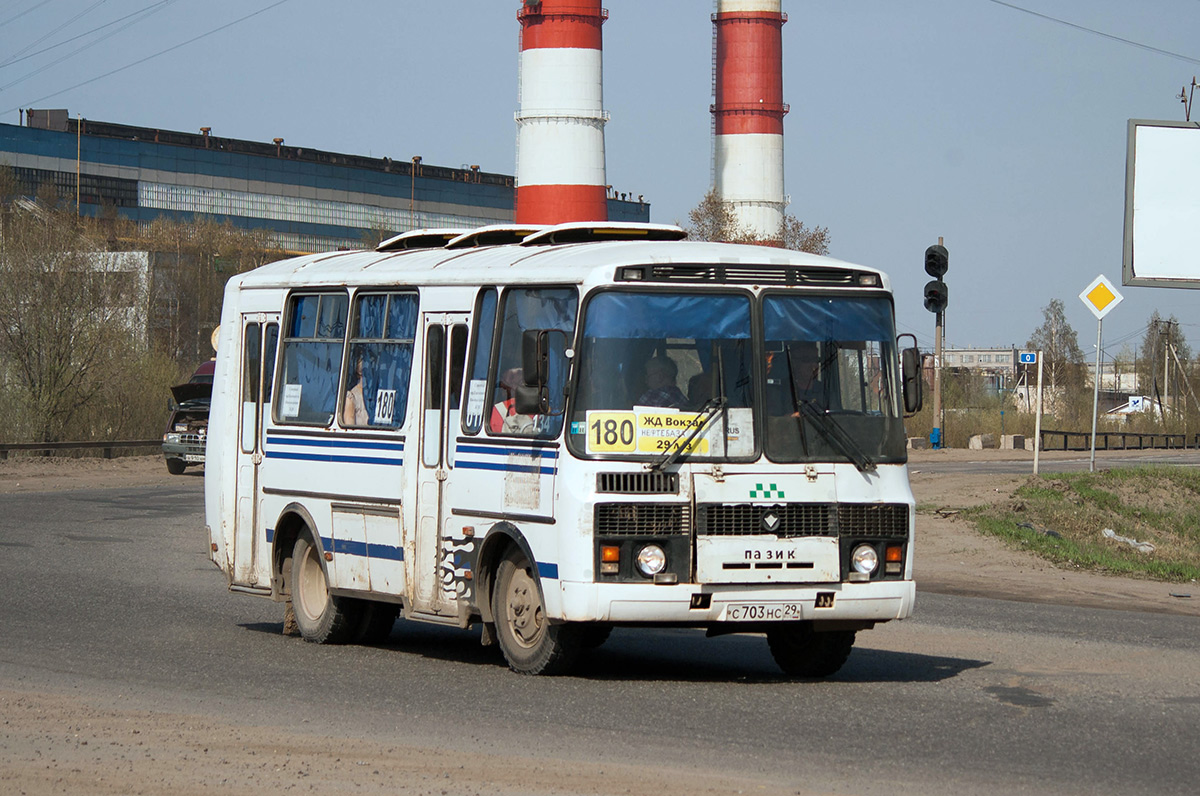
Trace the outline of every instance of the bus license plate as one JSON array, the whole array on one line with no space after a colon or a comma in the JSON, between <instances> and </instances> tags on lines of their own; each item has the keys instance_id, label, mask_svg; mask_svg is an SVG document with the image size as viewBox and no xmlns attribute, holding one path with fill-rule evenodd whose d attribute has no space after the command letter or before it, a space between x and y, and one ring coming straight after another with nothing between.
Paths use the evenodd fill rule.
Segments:
<instances>
[{"instance_id":1,"label":"bus license plate","mask_svg":"<svg viewBox=\"0 0 1200 796\"><path fill-rule=\"evenodd\" d=\"M717 621L796 621L802 618L801 602L773 602L771 603L740 603L728 604Z\"/></svg>"}]
</instances>

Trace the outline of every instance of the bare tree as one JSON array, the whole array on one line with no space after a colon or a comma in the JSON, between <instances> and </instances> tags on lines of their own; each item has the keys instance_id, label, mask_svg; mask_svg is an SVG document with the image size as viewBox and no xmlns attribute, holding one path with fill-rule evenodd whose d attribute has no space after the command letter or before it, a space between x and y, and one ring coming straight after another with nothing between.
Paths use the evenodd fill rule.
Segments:
<instances>
[{"instance_id":1,"label":"bare tree","mask_svg":"<svg viewBox=\"0 0 1200 796\"><path fill-rule=\"evenodd\" d=\"M785 214L781 227L780 238L783 248L806 252L819 255L828 255L830 237L828 227L817 227L809 228L802 222L793 216Z\"/></svg>"},{"instance_id":2,"label":"bare tree","mask_svg":"<svg viewBox=\"0 0 1200 796\"><path fill-rule=\"evenodd\" d=\"M117 259L96 256L103 247L95 224L57 206L57 199L51 191L41 191L37 205L27 208L8 205L0 255L0 359L14 394L9 397L28 424L28 433L38 441L59 440L77 415L100 396L106 380L116 378L119 359L128 352L132 337L131 312L141 305L142 281Z\"/></svg>"},{"instance_id":3,"label":"bare tree","mask_svg":"<svg viewBox=\"0 0 1200 796\"><path fill-rule=\"evenodd\" d=\"M206 220L186 223L159 217L123 245L150 252L152 262L147 311L152 329L153 344L177 360L191 365L211 355L210 335L219 322L225 284L231 276L250 270L278 257L279 253L269 242L266 233L260 230L243 230Z\"/></svg>"},{"instance_id":4,"label":"bare tree","mask_svg":"<svg viewBox=\"0 0 1200 796\"><path fill-rule=\"evenodd\" d=\"M1179 322L1174 315L1164 321L1155 309L1148 322L1139 350L1137 373L1139 389L1143 394L1154 395L1156 390L1161 394L1168 385L1172 394L1177 392L1177 369L1173 357L1166 353L1166 346L1173 347L1175 355L1185 367L1184 380L1190 377L1191 352L1180 328ZM1172 376L1170 385L1166 384L1166 373L1163 367L1169 363Z\"/></svg>"},{"instance_id":5,"label":"bare tree","mask_svg":"<svg viewBox=\"0 0 1200 796\"><path fill-rule=\"evenodd\" d=\"M689 224L686 228L691 239L695 240L746 243L761 243L821 255L829 254L829 230L823 226L810 228L793 216L785 214L778 234L773 238L763 240L755 238L746 228L739 224L730 204L721 199L714 188L709 190L696 207L689 211Z\"/></svg>"},{"instance_id":6,"label":"bare tree","mask_svg":"<svg viewBox=\"0 0 1200 796\"><path fill-rule=\"evenodd\" d=\"M1085 378L1084 358L1077 339L1077 334L1066 319L1063 301L1053 298L1043 310L1043 322L1034 330L1026 345L1028 349L1043 351L1045 372L1051 389L1064 388L1069 391L1081 388Z\"/></svg>"}]
</instances>

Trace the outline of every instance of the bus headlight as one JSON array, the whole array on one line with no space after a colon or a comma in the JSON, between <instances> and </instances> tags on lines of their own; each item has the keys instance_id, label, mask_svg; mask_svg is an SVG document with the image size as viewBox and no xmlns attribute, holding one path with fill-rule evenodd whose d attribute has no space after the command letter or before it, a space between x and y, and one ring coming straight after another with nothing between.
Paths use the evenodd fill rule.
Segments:
<instances>
[{"instance_id":1,"label":"bus headlight","mask_svg":"<svg viewBox=\"0 0 1200 796\"><path fill-rule=\"evenodd\" d=\"M868 576L875 572L879 564L879 560L877 552L873 546L868 544L862 544L853 549L851 560L851 565L854 571L864 574Z\"/></svg>"},{"instance_id":2,"label":"bus headlight","mask_svg":"<svg viewBox=\"0 0 1200 796\"><path fill-rule=\"evenodd\" d=\"M636 565L640 573L647 577L652 577L662 572L666 567L666 554L662 547L656 544L647 544L638 551L636 558Z\"/></svg>"}]
</instances>

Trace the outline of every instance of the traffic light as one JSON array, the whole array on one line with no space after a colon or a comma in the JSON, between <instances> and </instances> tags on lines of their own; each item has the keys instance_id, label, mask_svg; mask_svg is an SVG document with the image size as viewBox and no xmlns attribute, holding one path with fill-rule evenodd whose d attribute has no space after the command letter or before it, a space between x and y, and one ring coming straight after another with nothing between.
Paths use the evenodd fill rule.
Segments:
<instances>
[{"instance_id":1,"label":"traffic light","mask_svg":"<svg viewBox=\"0 0 1200 796\"><path fill-rule=\"evenodd\" d=\"M939 244L928 247L925 254L925 269L928 274L936 279L942 279L948 270L948 250L942 245Z\"/></svg>"},{"instance_id":2,"label":"traffic light","mask_svg":"<svg viewBox=\"0 0 1200 796\"><path fill-rule=\"evenodd\" d=\"M924 290L924 307L931 312L939 313L945 310L948 302L948 289L946 283L939 279L935 279L926 284Z\"/></svg>"}]
</instances>

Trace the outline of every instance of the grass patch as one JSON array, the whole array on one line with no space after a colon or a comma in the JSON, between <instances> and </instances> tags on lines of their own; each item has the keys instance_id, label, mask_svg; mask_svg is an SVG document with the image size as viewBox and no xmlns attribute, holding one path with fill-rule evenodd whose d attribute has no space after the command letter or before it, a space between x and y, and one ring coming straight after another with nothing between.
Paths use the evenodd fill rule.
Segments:
<instances>
[{"instance_id":1,"label":"grass patch","mask_svg":"<svg viewBox=\"0 0 1200 796\"><path fill-rule=\"evenodd\" d=\"M1030 551L1059 565L1174 582L1200 581L1200 471L1176 467L1156 466L1112 470L1094 473L1055 474L1028 478L1007 502L964 510L963 516L974 521L981 531L1000 538L1013 546ZM1129 544L1106 537L1103 530L1110 529L1117 535L1155 546L1152 552L1141 552Z\"/></svg>"}]
</instances>

